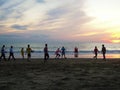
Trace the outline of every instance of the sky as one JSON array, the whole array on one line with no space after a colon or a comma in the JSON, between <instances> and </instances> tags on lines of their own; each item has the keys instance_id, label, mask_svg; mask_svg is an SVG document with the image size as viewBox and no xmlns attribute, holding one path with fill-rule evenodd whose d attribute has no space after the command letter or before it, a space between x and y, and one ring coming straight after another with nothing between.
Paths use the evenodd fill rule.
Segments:
<instances>
[{"instance_id":1,"label":"sky","mask_svg":"<svg viewBox=\"0 0 120 90\"><path fill-rule=\"evenodd\" d=\"M38 42L43 41L70 41L89 42L103 42L120 43L120 9L120 4L119 6L120 0L0 0L0 42L17 41L23 41L21 42L28 41L34 41Z\"/></svg>"}]
</instances>

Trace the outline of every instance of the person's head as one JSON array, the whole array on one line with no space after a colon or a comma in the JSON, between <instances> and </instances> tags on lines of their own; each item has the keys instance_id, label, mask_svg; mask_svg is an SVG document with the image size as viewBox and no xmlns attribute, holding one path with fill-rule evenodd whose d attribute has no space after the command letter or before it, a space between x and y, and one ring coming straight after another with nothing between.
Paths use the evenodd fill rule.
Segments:
<instances>
[{"instance_id":1,"label":"person's head","mask_svg":"<svg viewBox=\"0 0 120 90\"><path fill-rule=\"evenodd\" d=\"M102 47L104 47L104 44L102 44Z\"/></svg>"},{"instance_id":2,"label":"person's head","mask_svg":"<svg viewBox=\"0 0 120 90\"><path fill-rule=\"evenodd\" d=\"M44 45L47 47L47 44Z\"/></svg>"},{"instance_id":3,"label":"person's head","mask_svg":"<svg viewBox=\"0 0 120 90\"><path fill-rule=\"evenodd\" d=\"M2 46L5 47L5 45Z\"/></svg>"},{"instance_id":4,"label":"person's head","mask_svg":"<svg viewBox=\"0 0 120 90\"><path fill-rule=\"evenodd\" d=\"M28 45L28 49L30 47L29 43Z\"/></svg>"},{"instance_id":5,"label":"person's head","mask_svg":"<svg viewBox=\"0 0 120 90\"><path fill-rule=\"evenodd\" d=\"M13 48L13 46L10 47Z\"/></svg>"},{"instance_id":6,"label":"person's head","mask_svg":"<svg viewBox=\"0 0 120 90\"><path fill-rule=\"evenodd\" d=\"M95 50L97 47L98 46L95 46Z\"/></svg>"}]
</instances>

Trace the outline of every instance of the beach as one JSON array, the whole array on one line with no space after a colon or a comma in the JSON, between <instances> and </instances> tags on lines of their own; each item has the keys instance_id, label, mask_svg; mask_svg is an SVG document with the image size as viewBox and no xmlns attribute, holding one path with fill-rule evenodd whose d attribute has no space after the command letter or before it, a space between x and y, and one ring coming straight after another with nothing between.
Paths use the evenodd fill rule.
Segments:
<instances>
[{"instance_id":1,"label":"beach","mask_svg":"<svg viewBox=\"0 0 120 90\"><path fill-rule=\"evenodd\" d=\"M17 61L1 61L0 64L0 90L101 90L99 89L107 90L105 89L112 90L119 90L120 86L120 59L115 59L115 58L104 60L100 59L96 60L89 58L68 58L66 59L51 59L44 63L43 59L31 59L31 61L29 62L25 59L26 60L20 59L15 60Z\"/></svg>"},{"instance_id":2,"label":"beach","mask_svg":"<svg viewBox=\"0 0 120 90\"><path fill-rule=\"evenodd\" d=\"M120 90L120 29L120 0L0 0L0 90ZM14 60L9 60L12 58Z\"/></svg>"}]
</instances>

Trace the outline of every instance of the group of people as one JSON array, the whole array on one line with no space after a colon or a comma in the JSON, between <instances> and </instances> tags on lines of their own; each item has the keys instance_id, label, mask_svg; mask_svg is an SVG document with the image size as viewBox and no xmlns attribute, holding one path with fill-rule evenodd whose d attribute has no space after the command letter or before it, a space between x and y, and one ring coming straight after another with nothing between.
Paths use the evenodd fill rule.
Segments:
<instances>
[{"instance_id":1,"label":"group of people","mask_svg":"<svg viewBox=\"0 0 120 90\"><path fill-rule=\"evenodd\" d=\"M1 59L4 59L6 62L7 58L6 60L6 55L4 55L8 52L5 51L5 45L3 45L1 49L1 53L0 60L1 62ZM8 61L12 59L12 60L16 60L14 56L13 46L11 46L9 50L9 54ZM31 56L32 48L31 50L30 46L29 44L26 50L28 61L30 60ZM24 48L21 49L21 54L24 60Z\"/></svg>"},{"instance_id":2,"label":"group of people","mask_svg":"<svg viewBox=\"0 0 120 90\"><path fill-rule=\"evenodd\" d=\"M106 55L105 57L106 52L106 48L103 43L101 52L103 55L103 59L106 60ZM95 46L94 51L95 56L92 58L97 59L97 56L100 51L98 50L97 46Z\"/></svg>"},{"instance_id":3,"label":"group of people","mask_svg":"<svg viewBox=\"0 0 120 90\"><path fill-rule=\"evenodd\" d=\"M61 56L63 56L61 57L67 59L66 58L65 54L66 48L65 50L64 45L61 49L60 51L59 47L55 52L56 57L54 58L59 59L60 57ZM45 44L44 53L44 62L47 62L45 61L49 59L48 47L47 44Z\"/></svg>"},{"instance_id":4,"label":"group of people","mask_svg":"<svg viewBox=\"0 0 120 90\"><path fill-rule=\"evenodd\" d=\"M61 55L63 56L61 57L66 59L65 52L66 48L65 50L64 45L61 49L60 51L59 47L55 52L56 56L55 58L60 58ZM44 51L44 62L45 62L49 59L48 46L46 43L43 51ZM31 52L35 52L30 48L30 46L29 44L26 50L28 61L30 60L31 56ZM24 48L21 49L21 54L24 60ZM62 54L60 54L60 53L61 53Z\"/></svg>"},{"instance_id":5,"label":"group of people","mask_svg":"<svg viewBox=\"0 0 120 90\"><path fill-rule=\"evenodd\" d=\"M6 62L6 58L5 53L6 53L5 49L5 45L3 45L1 49L1 53L0 60L3 58ZM15 60L13 48L13 46L11 46L9 51L9 55L8 60L12 59Z\"/></svg>"},{"instance_id":6,"label":"group of people","mask_svg":"<svg viewBox=\"0 0 120 90\"><path fill-rule=\"evenodd\" d=\"M60 58L61 55L61 57L66 59L65 52L66 50L64 46L60 49L61 48L57 48L56 52L55 50L55 56L56 54L55 58L58 59ZM29 62L31 58L31 52L34 52L31 48L29 44L28 45L26 49L27 59ZM44 50L44 60L45 62L49 59L48 46L46 43L43 52ZM6 58L5 53L6 53L5 49L5 45L3 45L1 49L1 53L0 60L3 58L6 62ZM12 59L15 60L13 48L13 46L11 46L9 51L9 55L8 60ZM105 55L106 53L106 49L104 45L102 45L102 49L103 59L106 59ZM99 51L97 47L98 46L95 46L94 51L95 54L94 58L97 59L97 54L98 56ZM78 57L78 49L76 46L74 49L74 57ZM25 51L24 53L24 48L21 48L21 55L24 60Z\"/></svg>"},{"instance_id":7,"label":"group of people","mask_svg":"<svg viewBox=\"0 0 120 90\"><path fill-rule=\"evenodd\" d=\"M31 48L29 44L26 49L26 54L23 47L22 49L21 47L21 55L24 60L24 55L27 54L27 60L30 61L31 57L31 52L34 52ZM62 57L66 58L65 53L65 49L63 46L60 51L59 48L56 50L55 55L56 53L56 58L59 58L60 57L60 53L62 53ZM48 46L49 45L45 44L44 51L44 61L48 60L49 59ZM4 59L6 62L7 58L6 60L6 55L4 55L8 52L5 51L5 45L3 45L1 49L1 53L0 60L1 62L1 59ZM11 46L9 51L9 55L8 60L12 59L15 60L13 48L13 46Z\"/></svg>"},{"instance_id":8,"label":"group of people","mask_svg":"<svg viewBox=\"0 0 120 90\"><path fill-rule=\"evenodd\" d=\"M66 49L65 50L64 45L61 49L60 51L59 47L55 52L56 56L55 58L60 58L60 55L61 57L66 59L65 53Z\"/></svg>"}]
</instances>

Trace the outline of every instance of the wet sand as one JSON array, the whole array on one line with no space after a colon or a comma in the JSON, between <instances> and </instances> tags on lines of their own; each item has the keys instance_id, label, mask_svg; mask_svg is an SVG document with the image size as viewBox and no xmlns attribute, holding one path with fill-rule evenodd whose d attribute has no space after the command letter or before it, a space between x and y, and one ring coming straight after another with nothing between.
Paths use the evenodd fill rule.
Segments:
<instances>
[{"instance_id":1,"label":"wet sand","mask_svg":"<svg viewBox=\"0 0 120 90\"><path fill-rule=\"evenodd\" d=\"M26 60L18 59L15 61L1 61L0 64L0 90L102 90L119 90L120 86L120 59L108 59L105 61L101 59L95 60L88 58L82 58L76 59L72 58L74 59L51 59L44 63L42 59L31 59L30 63Z\"/></svg>"}]
</instances>

